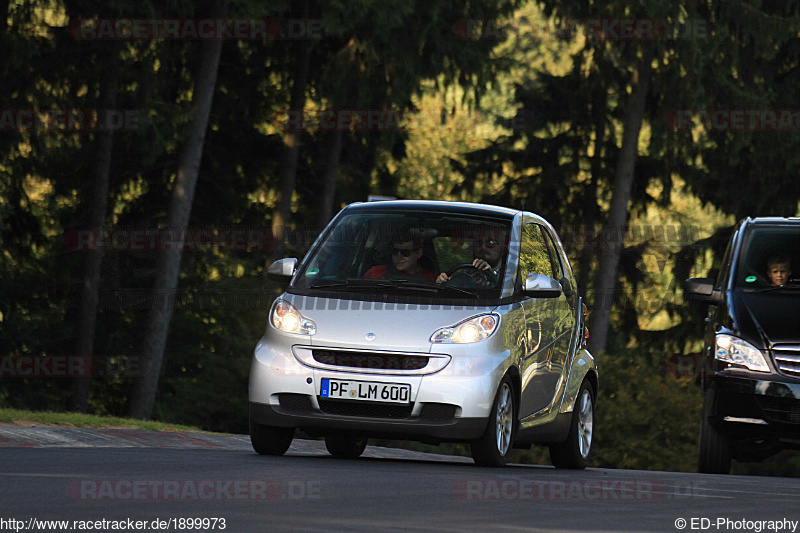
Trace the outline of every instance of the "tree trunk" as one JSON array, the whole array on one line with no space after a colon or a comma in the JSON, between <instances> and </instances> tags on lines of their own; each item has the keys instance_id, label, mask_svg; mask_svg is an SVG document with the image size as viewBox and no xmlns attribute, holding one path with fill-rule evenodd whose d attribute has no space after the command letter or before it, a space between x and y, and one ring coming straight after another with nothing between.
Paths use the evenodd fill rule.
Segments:
<instances>
[{"instance_id":1,"label":"tree trunk","mask_svg":"<svg viewBox=\"0 0 800 533\"><path fill-rule=\"evenodd\" d=\"M82 357L94 357L94 342L98 305L98 288L101 270L102 251L90 250L86 252L78 318L78 335L75 355ZM102 231L106 218L108 202L109 181L113 144L113 128L107 128L96 133L96 155L91 195L88 202L89 210L88 226L91 230ZM100 89L100 118L102 123L102 115L116 108L116 99L119 71L119 58L114 54L110 54L106 63L109 67L102 79ZM72 411L87 412L91 376L74 378L70 407Z\"/></svg>"},{"instance_id":2,"label":"tree trunk","mask_svg":"<svg viewBox=\"0 0 800 533\"><path fill-rule=\"evenodd\" d=\"M277 210L273 211L272 230L274 242L272 253L272 260L282 258L285 247L284 233L291 216L291 210L292 196L295 189L296 178L302 135L302 128L287 130L284 139L284 148L280 165L280 177L281 187ZM311 51L312 43L303 43L296 59L292 75L293 82L290 100L290 113L302 113L306 99L306 91L310 67ZM309 6L306 0L304 7L304 13L307 18Z\"/></svg>"},{"instance_id":3,"label":"tree trunk","mask_svg":"<svg viewBox=\"0 0 800 533\"><path fill-rule=\"evenodd\" d=\"M340 128L330 133L332 138L330 143L327 162L323 178L323 185L318 222L319 229L323 228L330 220L333 215L333 207L335 198L336 186L343 144L343 132Z\"/></svg>"},{"instance_id":4,"label":"tree trunk","mask_svg":"<svg viewBox=\"0 0 800 533\"><path fill-rule=\"evenodd\" d=\"M614 297L618 266L623 244L621 239L624 235L628 212L628 205L634 180L634 172L638 149L639 136L652 74L651 64L653 52L652 46L645 54L637 73L638 77L625 110L623 124L623 138L615 173L611 205L605 232L598 240L601 245L600 265L594 290L594 301L590 332L589 349L596 354L602 353L606 347L611 307L614 301Z\"/></svg>"},{"instance_id":5,"label":"tree trunk","mask_svg":"<svg viewBox=\"0 0 800 533\"><path fill-rule=\"evenodd\" d=\"M9 12L10 0L0 0L0 33L6 33L8 26L8 18Z\"/></svg>"},{"instance_id":6,"label":"tree trunk","mask_svg":"<svg viewBox=\"0 0 800 533\"><path fill-rule=\"evenodd\" d=\"M154 298L145 328L140 368L142 373L135 382L129 410L131 417L143 419L150 418L154 405L169 327L174 310L171 296L177 286L184 238L184 232L178 230L173 249L161 252L161 261L156 278L154 292L164 290L164 299ZM169 209L167 227L185 228L188 223L203 151L203 146L213 99L223 40L207 40L202 42L200 66L196 76L193 97L193 108L192 127L180 157L178 171ZM217 7L222 8L222 4L218 2Z\"/></svg>"},{"instance_id":7,"label":"tree trunk","mask_svg":"<svg viewBox=\"0 0 800 533\"><path fill-rule=\"evenodd\" d=\"M597 186L602 170L603 153L606 131L605 125L607 109L607 89L605 85L596 90L593 105L594 130L595 134L594 145L594 153L590 163L591 167L591 176L584 192L584 219L592 221L598 219ZM581 291L581 296L585 297L595 256L594 249L583 230L589 231L589 227L581 228L582 232L577 238L582 247L579 259L579 274L578 285ZM591 305L592 301L586 304Z\"/></svg>"}]
</instances>

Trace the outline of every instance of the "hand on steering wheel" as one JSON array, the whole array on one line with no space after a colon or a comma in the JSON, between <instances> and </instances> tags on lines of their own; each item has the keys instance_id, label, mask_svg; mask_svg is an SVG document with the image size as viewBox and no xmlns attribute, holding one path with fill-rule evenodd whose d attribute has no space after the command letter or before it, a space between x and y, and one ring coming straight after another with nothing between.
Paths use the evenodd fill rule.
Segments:
<instances>
[{"instance_id":1,"label":"hand on steering wheel","mask_svg":"<svg viewBox=\"0 0 800 533\"><path fill-rule=\"evenodd\" d=\"M491 269L488 263L481 259L477 259L472 263L464 263L456 265L448 270L445 274L440 275L437 279L437 283L441 283L449 280L455 273L463 270L478 286L487 286L494 283L497 278Z\"/></svg>"}]
</instances>

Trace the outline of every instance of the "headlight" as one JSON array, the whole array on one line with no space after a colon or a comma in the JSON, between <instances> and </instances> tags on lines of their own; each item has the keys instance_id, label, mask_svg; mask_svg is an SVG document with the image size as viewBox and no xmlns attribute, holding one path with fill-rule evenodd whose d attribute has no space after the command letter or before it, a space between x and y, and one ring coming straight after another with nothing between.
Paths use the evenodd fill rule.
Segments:
<instances>
[{"instance_id":1,"label":"headlight","mask_svg":"<svg viewBox=\"0 0 800 533\"><path fill-rule=\"evenodd\" d=\"M278 300L274 306L271 313L270 320L273 326L278 329L285 332L309 335L314 335L316 332L316 326L313 321L305 317L291 304L284 300Z\"/></svg>"},{"instance_id":2,"label":"headlight","mask_svg":"<svg viewBox=\"0 0 800 533\"><path fill-rule=\"evenodd\" d=\"M499 323L499 316L494 314L487 314L471 318L454 326L442 328L436 331L431 337L430 341L434 343L471 343L480 341L489 337L496 330Z\"/></svg>"},{"instance_id":3,"label":"headlight","mask_svg":"<svg viewBox=\"0 0 800 533\"><path fill-rule=\"evenodd\" d=\"M763 372L769 372L770 370L761 351L745 341L739 338L723 334L716 335L715 356L717 360L744 366L751 370Z\"/></svg>"}]
</instances>

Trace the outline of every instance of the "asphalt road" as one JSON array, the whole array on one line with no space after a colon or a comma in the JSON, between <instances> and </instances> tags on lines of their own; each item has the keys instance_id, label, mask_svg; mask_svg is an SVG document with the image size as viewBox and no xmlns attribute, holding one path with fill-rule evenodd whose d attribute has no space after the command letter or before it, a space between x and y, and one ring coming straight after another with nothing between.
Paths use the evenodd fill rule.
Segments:
<instances>
[{"instance_id":1,"label":"asphalt road","mask_svg":"<svg viewBox=\"0 0 800 533\"><path fill-rule=\"evenodd\" d=\"M286 457L261 457L252 452L246 437L191 433L163 433L129 430L94 430L0 427L0 530L44 531L46 525L33 520L67 520L69 532L85 527L105 531L143 526L140 530L180 530L224 531L406 531L410 530L473 531L550 530L577 531L800 531L800 512L800 479L704 475L643 471L596 469L574 472L539 466L513 465L501 470L476 467L467 459L372 447L357 461L338 460L328 455L322 442L296 440Z\"/></svg>"}]
</instances>

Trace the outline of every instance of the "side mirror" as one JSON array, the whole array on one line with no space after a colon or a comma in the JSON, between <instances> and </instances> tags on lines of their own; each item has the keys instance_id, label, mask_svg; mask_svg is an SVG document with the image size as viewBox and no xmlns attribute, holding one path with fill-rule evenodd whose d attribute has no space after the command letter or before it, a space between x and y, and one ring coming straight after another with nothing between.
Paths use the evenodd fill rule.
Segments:
<instances>
[{"instance_id":1,"label":"side mirror","mask_svg":"<svg viewBox=\"0 0 800 533\"><path fill-rule=\"evenodd\" d=\"M721 302L721 292L714 288L714 278L691 278L685 280L683 283L684 294L687 299L707 302L715 305Z\"/></svg>"},{"instance_id":2,"label":"side mirror","mask_svg":"<svg viewBox=\"0 0 800 533\"><path fill-rule=\"evenodd\" d=\"M270 279L281 281L286 281L286 278L290 278L295 274L297 259L295 258L285 258L274 261L268 268L267 274Z\"/></svg>"},{"instance_id":3,"label":"side mirror","mask_svg":"<svg viewBox=\"0 0 800 533\"><path fill-rule=\"evenodd\" d=\"M560 283L554 279L542 274L532 273L527 275L522 288L522 291L525 295L536 298L556 298L562 294L562 287Z\"/></svg>"}]
</instances>

